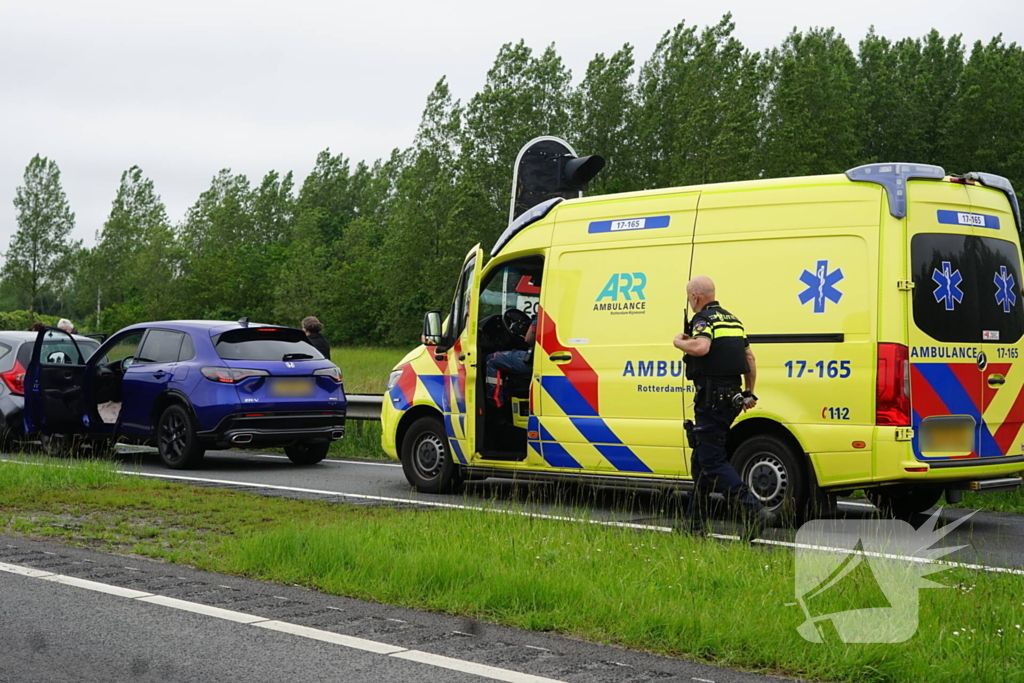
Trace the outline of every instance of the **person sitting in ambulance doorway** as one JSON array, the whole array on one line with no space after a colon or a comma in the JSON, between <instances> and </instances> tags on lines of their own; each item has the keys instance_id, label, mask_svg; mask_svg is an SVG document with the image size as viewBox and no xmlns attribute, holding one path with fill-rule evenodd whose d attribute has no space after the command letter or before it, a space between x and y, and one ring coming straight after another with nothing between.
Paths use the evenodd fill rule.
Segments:
<instances>
[{"instance_id":1,"label":"person sitting in ambulance doorway","mask_svg":"<svg viewBox=\"0 0 1024 683\"><path fill-rule=\"evenodd\" d=\"M529 379L532 372L532 359L534 343L536 339L537 317L530 318L517 309L509 309L503 314L502 318L512 338L520 348L493 352L487 356L486 369L487 397L490 405L500 409L506 405L511 391L515 390L515 385Z\"/></svg>"},{"instance_id":2,"label":"person sitting in ambulance doorway","mask_svg":"<svg viewBox=\"0 0 1024 683\"><path fill-rule=\"evenodd\" d=\"M692 448L691 467L694 489L689 502L684 530L697 534L704 534L710 492L722 493L730 505L740 507L744 525L742 536L748 542L777 521L774 513L768 511L739 476L729 461L725 445L729 430L737 415L757 405L753 391L756 378L756 363L739 319L724 309L716 299L714 283L708 276L697 276L687 284L688 303L695 313L691 327L692 335L684 331L674 338L673 345L685 354L686 377L694 383L697 391L694 405L695 425L686 425L688 439ZM741 392L741 375L747 389Z\"/></svg>"}]
</instances>

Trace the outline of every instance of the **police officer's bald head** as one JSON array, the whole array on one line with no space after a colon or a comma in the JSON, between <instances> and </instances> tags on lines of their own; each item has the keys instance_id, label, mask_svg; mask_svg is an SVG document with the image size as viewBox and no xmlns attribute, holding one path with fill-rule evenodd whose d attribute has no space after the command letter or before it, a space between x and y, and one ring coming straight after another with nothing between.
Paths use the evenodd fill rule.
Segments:
<instances>
[{"instance_id":1,"label":"police officer's bald head","mask_svg":"<svg viewBox=\"0 0 1024 683\"><path fill-rule=\"evenodd\" d=\"M697 276L690 280L686 287L687 293L687 298L694 311L699 311L708 303L715 300L716 296L714 282L708 276Z\"/></svg>"}]
</instances>

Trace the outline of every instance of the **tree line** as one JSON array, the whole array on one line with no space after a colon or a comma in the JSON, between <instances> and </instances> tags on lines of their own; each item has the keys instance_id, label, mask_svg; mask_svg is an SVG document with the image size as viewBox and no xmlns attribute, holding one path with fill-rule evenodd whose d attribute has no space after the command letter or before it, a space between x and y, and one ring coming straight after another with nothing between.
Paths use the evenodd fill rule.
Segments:
<instances>
[{"instance_id":1,"label":"tree line","mask_svg":"<svg viewBox=\"0 0 1024 683\"><path fill-rule=\"evenodd\" d=\"M985 171L1008 176L1018 189L1024 185L1024 49L999 37L967 47L959 35L890 40L870 30L855 49L831 27L791 32L777 48L752 52L737 39L731 15L704 29L683 22L666 32L646 61L639 65L629 43L613 53L596 55L576 82L552 45L537 53L521 41L501 47L481 90L464 103L454 98L444 77L429 94L413 144L371 164L324 150L299 188L290 172L270 171L257 183L228 169L220 171L178 224L171 221L153 183L137 165L123 172L107 219L90 249L70 238L75 222L54 160L36 156L29 163L14 202L18 223L0 277L0 310L22 309L73 318L83 329L111 332L133 322L174 318L250 319L296 326L304 315L319 316L332 343L407 344L417 339L424 310L448 307L465 252L478 241L488 248L506 227L513 161L522 144L541 133L565 137L580 154L601 153L609 163L591 186L591 194L757 178L833 173L874 161L910 161L940 164L950 172Z\"/></svg>"}]
</instances>

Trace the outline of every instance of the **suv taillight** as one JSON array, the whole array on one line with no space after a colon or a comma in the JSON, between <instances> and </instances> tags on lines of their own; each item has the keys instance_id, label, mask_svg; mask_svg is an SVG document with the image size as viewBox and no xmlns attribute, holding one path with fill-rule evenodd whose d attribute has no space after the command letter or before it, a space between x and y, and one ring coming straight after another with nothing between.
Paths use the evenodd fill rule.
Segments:
<instances>
[{"instance_id":1,"label":"suv taillight","mask_svg":"<svg viewBox=\"0 0 1024 683\"><path fill-rule=\"evenodd\" d=\"M909 354L907 347L901 344L881 343L878 346L878 359L876 389L876 424L880 426L911 426L910 379Z\"/></svg>"},{"instance_id":2,"label":"suv taillight","mask_svg":"<svg viewBox=\"0 0 1024 683\"><path fill-rule=\"evenodd\" d=\"M245 369L209 366L201 368L201 373L208 379L217 382L234 384L252 377L261 377L270 376L268 371L256 369Z\"/></svg>"},{"instance_id":3,"label":"suv taillight","mask_svg":"<svg viewBox=\"0 0 1024 683\"><path fill-rule=\"evenodd\" d=\"M14 366L10 371L0 373L0 377L4 382L12 393L18 395L24 395L24 385L26 370L17 359Z\"/></svg>"},{"instance_id":4,"label":"suv taillight","mask_svg":"<svg viewBox=\"0 0 1024 683\"><path fill-rule=\"evenodd\" d=\"M336 367L330 367L328 368L324 368L314 371L314 376L327 376L335 382L339 384L343 382L343 376L341 370Z\"/></svg>"}]
</instances>

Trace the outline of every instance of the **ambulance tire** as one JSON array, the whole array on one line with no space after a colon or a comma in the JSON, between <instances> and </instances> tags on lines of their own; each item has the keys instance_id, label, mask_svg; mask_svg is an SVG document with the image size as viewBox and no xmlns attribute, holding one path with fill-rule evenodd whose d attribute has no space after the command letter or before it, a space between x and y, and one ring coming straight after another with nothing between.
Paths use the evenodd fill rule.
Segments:
<instances>
[{"instance_id":1,"label":"ambulance tire","mask_svg":"<svg viewBox=\"0 0 1024 683\"><path fill-rule=\"evenodd\" d=\"M407 479L419 492L441 494L458 492L462 487L464 480L460 466L454 461L449 443L441 420L433 417L421 417L410 426L403 440L401 458L403 469Z\"/></svg>"},{"instance_id":2,"label":"ambulance tire","mask_svg":"<svg viewBox=\"0 0 1024 683\"><path fill-rule=\"evenodd\" d=\"M876 489L871 489L864 492L867 498L884 515L910 522L918 514L922 513L935 506L939 501L943 493L943 489L939 487L892 486Z\"/></svg>"},{"instance_id":3,"label":"ambulance tire","mask_svg":"<svg viewBox=\"0 0 1024 683\"><path fill-rule=\"evenodd\" d=\"M762 502L768 510L780 515L783 522L801 522L810 516L808 479L799 456L784 440L769 434L754 435L740 443L733 454L731 462L741 478Z\"/></svg>"}]
</instances>

